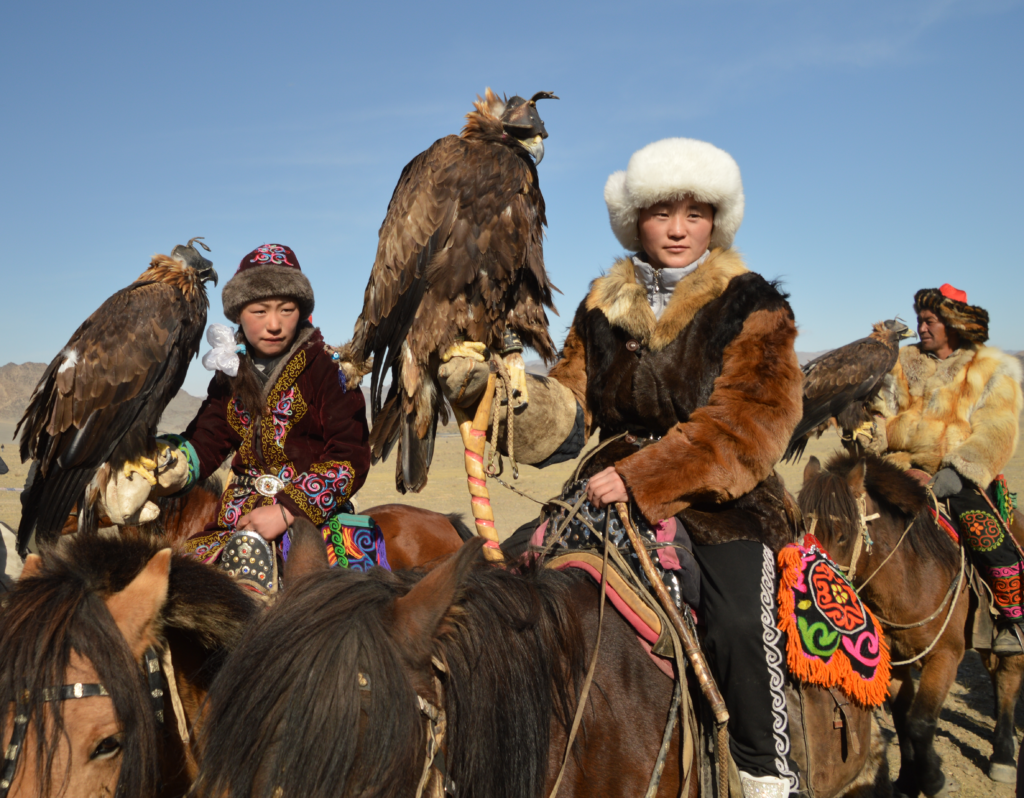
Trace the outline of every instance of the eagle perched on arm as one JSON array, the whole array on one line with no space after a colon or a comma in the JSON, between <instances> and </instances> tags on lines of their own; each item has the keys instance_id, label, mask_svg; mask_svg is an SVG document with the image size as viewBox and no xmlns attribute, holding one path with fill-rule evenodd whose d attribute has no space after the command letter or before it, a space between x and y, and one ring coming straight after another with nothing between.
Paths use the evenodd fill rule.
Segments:
<instances>
[{"instance_id":1,"label":"eagle perched on arm","mask_svg":"<svg viewBox=\"0 0 1024 798\"><path fill-rule=\"evenodd\" d=\"M45 371L18 426L22 461L34 459L22 500L22 516L18 532L18 549L24 552L33 531L41 545L54 543L77 503L79 530L96 528L96 503L111 469L131 469L155 450L156 426L166 406L180 389L192 358L197 355L209 304L204 282L218 280L213 265L193 247L196 238L174 248L171 256L155 255L149 267L132 284L111 296L82 324Z\"/></svg>"},{"instance_id":2,"label":"eagle perched on arm","mask_svg":"<svg viewBox=\"0 0 1024 798\"><path fill-rule=\"evenodd\" d=\"M853 440L858 430L871 427L872 421L868 408L882 387L884 378L894 367L898 358L900 341L915 335L908 326L897 318L874 324L870 335L820 356L803 366L803 416L792 436L783 458L786 462L799 460L812 434L819 438L833 418L842 432L844 440Z\"/></svg>"},{"instance_id":3,"label":"eagle perched on arm","mask_svg":"<svg viewBox=\"0 0 1024 798\"><path fill-rule=\"evenodd\" d=\"M502 351L507 330L548 361L556 356L544 309L552 306L552 288L544 268L542 240L546 217L536 166L543 159L546 130L535 105L539 99L558 99L549 92L541 92L526 100L518 96L503 100L488 89L469 115L460 136L448 135L414 158L402 171L379 233L379 244L352 341L342 349L343 371L356 379L369 371L372 356L370 444L374 463L386 458L396 443L400 446L395 478L398 490L418 492L425 487L439 414L446 413L435 379L443 354L462 341ZM381 400L383 378L390 370L392 381L385 402Z\"/></svg>"}]
</instances>

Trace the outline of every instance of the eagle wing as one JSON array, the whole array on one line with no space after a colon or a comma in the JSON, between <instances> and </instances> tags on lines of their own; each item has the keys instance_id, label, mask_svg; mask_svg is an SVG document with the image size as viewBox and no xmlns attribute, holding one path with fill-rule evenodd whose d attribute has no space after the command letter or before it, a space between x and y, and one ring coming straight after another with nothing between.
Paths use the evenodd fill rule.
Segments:
<instances>
[{"instance_id":1,"label":"eagle wing","mask_svg":"<svg viewBox=\"0 0 1024 798\"><path fill-rule=\"evenodd\" d=\"M895 363L899 352L870 337L866 337L820 356L803 366L803 415L792 436L783 460L799 459L811 433L845 410L860 405L871 399Z\"/></svg>"},{"instance_id":2,"label":"eagle wing","mask_svg":"<svg viewBox=\"0 0 1024 798\"><path fill-rule=\"evenodd\" d=\"M36 459L32 478L23 495L23 515L19 530L19 546L24 546L34 528L41 542L57 534L98 468L108 461L116 468L151 451L153 433L164 409L183 383L190 359L197 354L206 313L195 323L182 308L184 301L179 290L162 282L137 282L111 296L79 327L60 354L48 366L19 425L22 459Z\"/></svg>"},{"instance_id":3,"label":"eagle wing","mask_svg":"<svg viewBox=\"0 0 1024 798\"><path fill-rule=\"evenodd\" d=\"M374 418L380 411L380 395L382 376L394 366L427 288L426 271L433 256L447 244L458 209L458 197L451 176L460 166L459 137L449 136L441 139L406 165L395 188L380 230L377 254L364 295L364 306L356 327L355 342L363 359L374 358L371 386L371 408Z\"/></svg>"}]
</instances>

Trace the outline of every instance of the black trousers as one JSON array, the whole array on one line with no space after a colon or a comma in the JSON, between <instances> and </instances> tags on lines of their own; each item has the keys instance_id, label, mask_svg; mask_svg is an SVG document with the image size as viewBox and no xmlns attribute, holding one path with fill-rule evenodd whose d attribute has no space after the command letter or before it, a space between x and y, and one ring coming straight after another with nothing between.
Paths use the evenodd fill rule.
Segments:
<instances>
[{"instance_id":1,"label":"black trousers","mask_svg":"<svg viewBox=\"0 0 1024 798\"><path fill-rule=\"evenodd\" d=\"M982 495L976 485L964 479L964 488L957 494L947 498L951 518L957 523L972 560L993 591L994 602L1006 623L1024 623L1024 598L1021 587L1022 561L1014 542L1006 532L1000 519ZM990 499L998 507L994 481L987 492Z\"/></svg>"},{"instance_id":2,"label":"black trousers","mask_svg":"<svg viewBox=\"0 0 1024 798\"><path fill-rule=\"evenodd\" d=\"M777 574L774 554L765 545L751 541L736 541L717 545L694 546L694 554L701 570L702 609L707 628L705 650L730 714L731 751L739 770L758 776L779 776L790 779L791 790L797 790L796 767L789 755L790 745L785 687L787 672L784 635L777 628Z\"/></svg>"}]
</instances>

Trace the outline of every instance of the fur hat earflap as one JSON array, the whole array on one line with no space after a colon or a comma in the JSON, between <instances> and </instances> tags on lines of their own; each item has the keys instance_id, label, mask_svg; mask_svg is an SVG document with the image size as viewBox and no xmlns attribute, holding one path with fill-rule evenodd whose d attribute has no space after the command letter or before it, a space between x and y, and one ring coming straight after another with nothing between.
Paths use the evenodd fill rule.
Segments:
<instances>
[{"instance_id":1,"label":"fur hat earflap","mask_svg":"<svg viewBox=\"0 0 1024 798\"><path fill-rule=\"evenodd\" d=\"M745 202L739 166L728 153L706 142L684 138L669 138L652 143L634 153L626 170L613 173L606 183L605 198L613 231L620 242L628 251L640 250L637 225L639 211L662 201L682 199L688 195L715 208L711 247L730 248L743 219Z\"/></svg>"},{"instance_id":2,"label":"fur hat earflap","mask_svg":"<svg viewBox=\"0 0 1024 798\"><path fill-rule=\"evenodd\" d=\"M301 318L308 318L314 309L314 293L308 278L303 274L295 253L288 247L277 244L266 244L255 249L243 258L235 274L223 288L222 299L225 317L238 324L241 311L249 303L273 297L287 297L297 301Z\"/></svg>"},{"instance_id":3,"label":"fur hat earflap","mask_svg":"<svg viewBox=\"0 0 1024 798\"><path fill-rule=\"evenodd\" d=\"M914 312L918 314L926 310L935 313L946 326L958 332L961 337L973 343L980 344L985 343L989 336L989 315L984 309L967 304L967 293L957 289L947 283L939 288L921 289L914 296Z\"/></svg>"}]
</instances>

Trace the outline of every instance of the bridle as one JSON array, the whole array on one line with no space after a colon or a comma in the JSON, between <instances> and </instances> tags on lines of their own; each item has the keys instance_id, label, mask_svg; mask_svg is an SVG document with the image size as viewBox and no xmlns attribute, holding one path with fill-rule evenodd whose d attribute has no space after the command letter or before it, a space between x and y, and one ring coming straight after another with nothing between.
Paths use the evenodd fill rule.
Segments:
<instances>
[{"instance_id":1,"label":"bridle","mask_svg":"<svg viewBox=\"0 0 1024 798\"><path fill-rule=\"evenodd\" d=\"M21 694L21 701L16 703L12 737L3 758L3 769L0 775L0 798L7 798L17 767L18 760L26 737L29 720L29 703L32 697L28 690ZM43 688L40 695L41 701L45 703L111 695L102 683L74 683ZM161 681L160 659L153 648L149 646L144 653L143 665L147 678L151 702L158 725L162 728L164 721L163 699L164 693Z\"/></svg>"}]
</instances>

